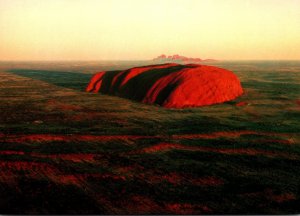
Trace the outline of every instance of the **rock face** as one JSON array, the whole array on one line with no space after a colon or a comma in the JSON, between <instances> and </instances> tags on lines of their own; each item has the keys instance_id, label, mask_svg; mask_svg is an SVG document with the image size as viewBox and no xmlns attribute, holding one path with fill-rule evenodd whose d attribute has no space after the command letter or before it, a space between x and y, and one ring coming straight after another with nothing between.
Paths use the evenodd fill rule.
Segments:
<instances>
[{"instance_id":1,"label":"rock face","mask_svg":"<svg viewBox=\"0 0 300 216\"><path fill-rule=\"evenodd\" d=\"M173 63L169 64L153 65L133 68L123 71L100 72L94 75L91 80L86 89L87 92L98 92L106 94L114 95L134 100L149 104L157 104L167 108L178 108L202 106L226 102L234 99L242 94L243 92L240 82L236 75L229 71L218 67L194 64L182 65Z\"/></svg>"}]
</instances>

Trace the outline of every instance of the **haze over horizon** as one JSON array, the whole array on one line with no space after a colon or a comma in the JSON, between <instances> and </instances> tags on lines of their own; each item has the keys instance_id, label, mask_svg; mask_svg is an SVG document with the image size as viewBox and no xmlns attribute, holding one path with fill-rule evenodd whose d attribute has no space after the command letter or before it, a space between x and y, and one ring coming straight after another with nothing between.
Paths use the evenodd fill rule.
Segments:
<instances>
[{"instance_id":1,"label":"haze over horizon","mask_svg":"<svg viewBox=\"0 0 300 216\"><path fill-rule=\"evenodd\" d=\"M300 60L300 0L198 0L72 0L47 0L43 1L35 0L0 0L0 60L149 60L161 54L173 55L178 54L193 58L227 60Z\"/></svg>"}]
</instances>

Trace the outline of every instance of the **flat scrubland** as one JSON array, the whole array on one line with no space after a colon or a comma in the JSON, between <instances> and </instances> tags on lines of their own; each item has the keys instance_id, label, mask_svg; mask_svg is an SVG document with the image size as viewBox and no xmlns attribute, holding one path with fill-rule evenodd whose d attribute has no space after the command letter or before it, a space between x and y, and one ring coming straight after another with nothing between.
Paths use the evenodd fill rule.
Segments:
<instances>
[{"instance_id":1,"label":"flat scrubland","mask_svg":"<svg viewBox=\"0 0 300 216\"><path fill-rule=\"evenodd\" d=\"M245 94L233 101L217 105L186 109L166 109L108 95L83 92L93 73L104 70L116 70L129 68L133 66L151 64L151 62L1 62L0 70L0 214L287 214L300 212L300 96L300 64L296 62L214 62L213 64L233 71L240 78Z\"/></svg>"}]
</instances>

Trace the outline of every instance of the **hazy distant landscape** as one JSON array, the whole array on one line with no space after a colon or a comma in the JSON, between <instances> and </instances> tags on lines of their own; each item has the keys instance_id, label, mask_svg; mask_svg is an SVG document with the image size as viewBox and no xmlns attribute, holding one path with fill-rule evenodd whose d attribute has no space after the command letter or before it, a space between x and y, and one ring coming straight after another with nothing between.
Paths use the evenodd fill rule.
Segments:
<instances>
[{"instance_id":1,"label":"hazy distant landscape","mask_svg":"<svg viewBox=\"0 0 300 216\"><path fill-rule=\"evenodd\" d=\"M84 91L93 74L100 71L122 70L136 66L153 64L153 61L107 61L77 62L73 61L43 62L7 62L0 62L0 143L0 208L2 214L200 214L282 214L299 213L300 189L300 97L300 61L215 61L208 64L232 70L239 78L246 93L235 100L221 104L196 108L178 109L168 109L152 105L148 105L109 95L88 93Z\"/></svg>"}]
</instances>

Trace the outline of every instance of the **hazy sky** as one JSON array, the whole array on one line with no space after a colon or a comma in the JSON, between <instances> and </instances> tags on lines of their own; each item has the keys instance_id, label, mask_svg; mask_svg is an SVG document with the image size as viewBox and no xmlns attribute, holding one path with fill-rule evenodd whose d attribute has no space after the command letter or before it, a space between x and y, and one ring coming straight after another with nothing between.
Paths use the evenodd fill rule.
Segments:
<instances>
[{"instance_id":1,"label":"hazy sky","mask_svg":"<svg viewBox=\"0 0 300 216\"><path fill-rule=\"evenodd\" d=\"M144 59L150 59L161 54L179 54L191 57L223 59L300 59L300 0L0 0L0 60L94 60L121 59L125 60Z\"/></svg>"}]
</instances>

